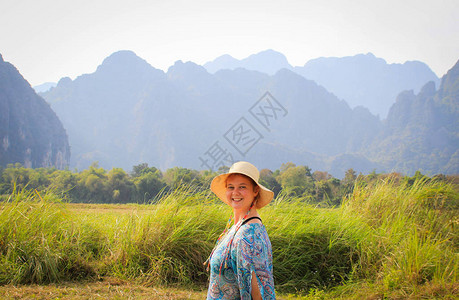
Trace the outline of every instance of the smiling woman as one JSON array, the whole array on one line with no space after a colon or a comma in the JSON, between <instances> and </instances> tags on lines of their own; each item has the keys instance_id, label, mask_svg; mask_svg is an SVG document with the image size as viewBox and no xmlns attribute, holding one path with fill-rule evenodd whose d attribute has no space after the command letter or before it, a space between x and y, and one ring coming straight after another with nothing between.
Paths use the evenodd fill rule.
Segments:
<instances>
[{"instance_id":1,"label":"smiling woman","mask_svg":"<svg viewBox=\"0 0 459 300\"><path fill-rule=\"evenodd\" d=\"M235 213L235 220L237 221L241 219L250 209L252 204L257 196L259 192L259 188L256 184L251 178L244 175L238 174L232 174L227 178L226 185L226 197L227 201L232 207Z\"/></svg>"},{"instance_id":2,"label":"smiling woman","mask_svg":"<svg viewBox=\"0 0 459 300\"><path fill-rule=\"evenodd\" d=\"M266 229L262 223L257 210L268 204L273 198L273 192L258 183L259 177L259 172L257 168L248 162L236 162L230 169L228 173L220 175L214 178L211 184L211 190L224 202L233 207L233 215L228 221L226 228L219 238L207 262L210 266L210 280L207 299L275 299L272 262L272 247ZM230 226L234 218L234 225Z\"/></svg>"}]
</instances>

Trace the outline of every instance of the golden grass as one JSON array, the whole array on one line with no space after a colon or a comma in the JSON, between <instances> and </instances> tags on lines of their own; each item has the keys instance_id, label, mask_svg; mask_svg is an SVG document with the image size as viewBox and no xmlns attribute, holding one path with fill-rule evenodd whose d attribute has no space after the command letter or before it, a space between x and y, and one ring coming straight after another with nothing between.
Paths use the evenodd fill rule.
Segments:
<instances>
[{"instance_id":1,"label":"golden grass","mask_svg":"<svg viewBox=\"0 0 459 300\"><path fill-rule=\"evenodd\" d=\"M67 203L67 208L78 213L113 213L128 214L133 212L138 213L149 213L155 210L157 208L153 205L128 204L98 204L76 203Z\"/></svg>"},{"instance_id":2,"label":"golden grass","mask_svg":"<svg viewBox=\"0 0 459 300\"><path fill-rule=\"evenodd\" d=\"M56 284L42 285L10 285L0 286L0 298L3 299L124 299L170 299L174 300L183 299L205 299L207 291L196 291L177 288L148 287L131 282L113 278L106 278L105 280L96 282L83 282L75 283L75 282Z\"/></svg>"}]
</instances>

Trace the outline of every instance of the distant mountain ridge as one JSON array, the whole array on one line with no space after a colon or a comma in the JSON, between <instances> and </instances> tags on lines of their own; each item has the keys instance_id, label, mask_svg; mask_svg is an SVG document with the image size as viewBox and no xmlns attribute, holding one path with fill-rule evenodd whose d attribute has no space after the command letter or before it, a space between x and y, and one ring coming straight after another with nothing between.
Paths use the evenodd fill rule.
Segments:
<instances>
[{"instance_id":1,"label":"distant mountain ridge","mask_svg":"<svg viewBox=\"0 0 459 300\"><path fill-rule=\"evenodd\" d=\"M379 134L374 143L364 151L367 157L373 158L379 163L389 168L397 170L403 169L410 173L417 171L430 172L434 169L436 173L451 174L459 174L459 61L447 73L442 79L440 87L437 92L434 81L427 83L416 96L413 91L405 91L398 96L396 102L391 108L383 130Z\"/></svg>"},{"instance_id":2,"label":"distant mountain ridge","mask_svg":"<svg viewBox=\"0 0 459 300\"><path fill-rule=\"evenodd\" d=\"M61 119L68 133L72 151L71 167L84 168L96 161L105 168L120 167L128 169L137 164L145 162L163 169L178 166L199 169L206 169L201 159L215 144L233 155L233 159L249 160L261 167L276 169L286 161L307 165L316 170L328 171L339 178L349 168L362 172L399 170L410 172L417 168L433 173L443 170L450 172L459 172L454 164L445 170L445 160L431 159L429 165L413 160L407 168L400 163L404 155L392 160L378 150L381 145L387 145L391 135L404 130L395 122L382 121L363 107L352 108L345 102L314 82L284 68L273 75L239 68L233 70L223 69L211 74L203 67L190 62L177 61L166 73L156 69L130 51L121 51L113 54L100 65L94 73L82 75L74 80L67 78L61 80L56 87L42 95L51 105ZM250 109L268 91L289 113L272 122L268 131L250 113ZM232 129L241 119L253 126L254 134L258 132L259 141L243 156L227 141ZM454 93L449 92L442 100L457 103ZM395 104L389 115L393 119L402 109ZM446 144L454 146L453 140L446 140ZM446 107L439 100L438 109ZM392 131L388 129L393 125L399 129ZM408 143L409 149L415 144ZM403 144L403 138L397 145Z\"/></svg>"},{"instance_id":3,"label":"distant mountain ridge","mask_svg":"<svg viewBox=\"0 0 459 300\"><path fill-rule=\"evenodd\" d=\"M296 72L305 77L314 80L335 94L340 98L345 99L351 107L362 106L369 108L372 113L380 115L381 118L386 118L390 108L399 93L408 90L412 90L417 93L427 82L432 81L438 86L440 81L433 71L424 63L417 61L410 61L403 64L389 64L383 59L375 57L372 53L361 54L350 57L336 58L320 58L308 61L303 67L295 67Z\"/></svg>"},{"instance_id":4,"label":"distant mountain ridge","mask_svg":"<svg viewBox=\"0 0 459 300\"><path fill-rule=\"evenodd\" d=\"M29 84L12 64L4 61L0 54L0 166L5 166L11 163L21 163L23 166L35 168L42 167L54 167L62 169L69 165L70 151L66 133L60 121L45 100L36 94Z\"/></svg>"},{"instance_id":5,"label":"distant mountain ridge","mask_svg":"<svg viewBox=\"0 0 459 300\"><path fill-rule=\"evenodd\" d=\"M398 94L405 90L413 90L417 93L426 82L433 81L439 86L439 79L435 74L426 64L416 61L410 61L403 64L389 64L383 59L376 57L371 53L339 58L335 57L312 59L303 66L291 66L283 54L272 50L266 50L240 60L235 59L228 55L223 55L210 62L205 63L204 67L211 73L224 69L244 68L248 70L254 70L272 75L282 68L292 70L306 78L314 81L336 95L339 99L344 99L351 107L362 106L366 107L373 113L384 119Z\"/></svg>"},{"instance_id":6,"label":"distant mountain ridge","mask_svg":"<svg viewBox=\"0 0 459 300\"><path fill-rule=\"evenodd\" d=\"M244 68L248 70L253 70L265 73L269 75L274 75L278 71L284 68L287 69L292 70L293 68L288 62L287 58L282 53L269 49L249 56L241 60L238 60L227 54L221 56L217 58L213 61L205 63L203 66L210 73L214 73L220 70L224 69L228 69L233 70L237 68Z\"/></svg>"}]
</instances>

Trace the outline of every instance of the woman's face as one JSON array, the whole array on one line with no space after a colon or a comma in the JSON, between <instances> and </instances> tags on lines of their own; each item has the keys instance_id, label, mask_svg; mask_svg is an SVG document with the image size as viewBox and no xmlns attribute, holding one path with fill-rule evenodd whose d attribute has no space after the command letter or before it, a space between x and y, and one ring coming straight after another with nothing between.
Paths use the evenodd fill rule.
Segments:
<instances>
[{"instance_id":1,"label":"woman's face","mask_svg":"<svg viewBox=\"0 0 459 300\"><path fill-rule=\"evenodd\" d=\"M226 187L226 196L228 201L235 210L246 212L248 211L252 203L259 192L259 187L256 185L254 185L251 179L244 175L238 174L232 174L227 178Z\"/></svg>"}]
</instances>

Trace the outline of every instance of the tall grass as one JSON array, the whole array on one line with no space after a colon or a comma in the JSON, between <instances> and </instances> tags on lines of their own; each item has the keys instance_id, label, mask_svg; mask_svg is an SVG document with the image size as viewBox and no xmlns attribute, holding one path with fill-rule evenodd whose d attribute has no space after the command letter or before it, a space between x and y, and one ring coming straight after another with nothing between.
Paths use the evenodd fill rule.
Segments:
<instances>
[{"instance_id":1,"label":"tall grass","mask_svg":"<svg viewBox=\"0 0 459 300\"><path fill-rule=\"evenodd\" d=\"M46 193L42 195L35 191L22 190L14 193L2 207L0 214L0 283L41 283L54 282L71 277L76 279L86 277L94 273L90 263L98 259L103 245L103 236L88 224L78 222L65 207L63 203L52 193Z\"/></svg>"},{"instance_id":2,"label":"tall grass","mask_svg":"<svg viewBox=\"0 0 459 300\"><path fill-rule=\"evenodd\" d=\"M423 285L454 286L457 280L458 237L457 232L458 193L445 183L423 179L410 184L403 184L387 179L370 184L357 183L352 194L340 208L316 208L299 200L281 195L260 213L271 239L273 250L275 286L278 291L300 294L319 294L320 289L338 297L359 292L364 284L372 287L372 292L384 295L393 291L403 291L402 295L411 295ZM208 191L197 190L189 186L161 196L150 205L134 205L122 209L127 213L119 213L119 209L97 209L97 207L72 209L53 194L21 191L14 192L0 208L0 283L42 283L66 280L93 279L106 276L137 280L146 285L178 285L206 287L208 276L203 264L224 227L231 210Z\"/></svg>"},{"instance_id":3,"label":"tall grass","mask_svg":"<svg viewBox=\"0 0 459 300\"><path fill-rule=\"evenodd\" d=\"M359 258L359 245L364 235L359 226L354 226L355 219L343 219L338 209L318 209L297 201L291 201L287 203L278 204L268 208L263 213L262 217L269 233L273 248L274 268L274 273L277 290L288 291L304 292L317 287L322 288L331 287L350 279L353 275L353 269Z\"/></svg>"},{"instance_id":4,"label":"tall grass","mask_svg":"<svg viewBox=\"0 0 459 300\"><path fill-rule=\"evenodd\" d=\"M367 235L362 241L359 268L356 273L361 278L377 282L382 292L388 292L399 289L405 290L409 293L417 290L418 286L426 283L442 285L449 283L456 283L458 267L458 221L459 195L452 186L439 181L423 178L416 180L413 184L405 183L398 183L390 178L370 184L362 183L357 183L353 195L349 197L341 209L342 213L350 218L357 218L369 228Z\"/></svg>"},{"instance_id":5,"label":"tall grass","mask_svg":"<svg viewBox=\"0 0 459 300\"><path fill-rule=\"evenodd\" d=\"M139 278L147 284L173 284L177 283L194 284L206 284L207 274L203 265L214 244L216 236L223 230L224 224L219 220L224 220L229 211L220 209L223 207L211 204L214 200L208 192L197 191L190 187L185 187L163 197L154 205L155 209L150 214L134 214L124 221L126 223L117 225L110 230L113 234L112 241L110 262L106 265L108 273L127 278ZM139 210L144 206L138 206Z\"/></svg>"}]
</instances>

